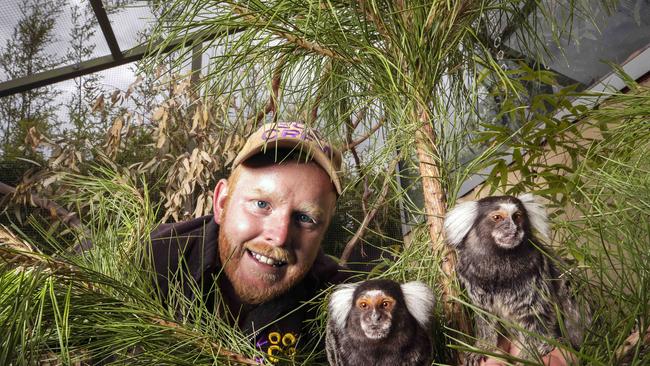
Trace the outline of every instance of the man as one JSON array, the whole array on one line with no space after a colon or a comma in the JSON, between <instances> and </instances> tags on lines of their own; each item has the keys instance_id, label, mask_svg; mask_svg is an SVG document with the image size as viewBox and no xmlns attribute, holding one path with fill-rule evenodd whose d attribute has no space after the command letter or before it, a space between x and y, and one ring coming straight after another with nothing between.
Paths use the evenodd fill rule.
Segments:
<instances>
[{"instance_id":1,"label":"man","mask_svg":"<svg viewBox=\"0 0 650 366\"><path fill-rule=\"evenodd\" d=\"M182 293L186 298L194 299L199 292L209 308L253 337L258 348L267 353L271 362L295 353L296 346L307 343L303 321L315 315L299 305L317 296L318 292L331 284L342 282L347 276L335 262L323 253L321 243L334 213L336 200L342 189L338 175L341 165L341 154L322 139L317 132L299 123L265 124L250 137L234 161L231 176L218 182L214 190L213 215L179 223L162 225L152 235L153 259L161 296L166 300L174 290Z\"/></svg>"}]
</instances>

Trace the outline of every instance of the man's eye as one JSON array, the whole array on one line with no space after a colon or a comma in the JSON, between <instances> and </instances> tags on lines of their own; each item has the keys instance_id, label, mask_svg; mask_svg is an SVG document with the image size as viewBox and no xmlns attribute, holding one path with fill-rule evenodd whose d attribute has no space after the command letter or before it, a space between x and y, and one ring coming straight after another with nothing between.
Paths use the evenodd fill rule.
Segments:
<instances>
[{"instance_id":1,"label":"man's eye","mask_svg":"<svg viewBox=\"0 0 650 366\"><path fill-rule=\"evenodd\" d=\"M297 217L297 221L300 223L308 223L310 224L315 222L316 221L309 216L305 214L298 214Z\"/></svg>"},{"instance_id":2,"label":"man's eye","mask_svg":"<svg viewBox=\"0 0 650 366\"><path fill-rule=\"evenodd\" d=\"M256 203L255 202L257 208L263 209L267 209L269 207L269 203L265 201L259 200L257 200Z\"/></svg>"}]
</instances>

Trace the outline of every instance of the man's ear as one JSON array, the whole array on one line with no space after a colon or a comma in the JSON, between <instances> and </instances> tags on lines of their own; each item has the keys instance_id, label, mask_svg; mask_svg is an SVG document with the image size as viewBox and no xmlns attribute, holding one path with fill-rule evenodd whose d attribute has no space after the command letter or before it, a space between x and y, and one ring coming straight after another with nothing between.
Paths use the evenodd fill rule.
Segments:
<instances>
[{"instance_id":1,"label":"man's ear","mask_svg":"<svg viewBox=\"0 0 650 366\"><path fill-rule=\"evenodd\" d=\"M222 219L222 215L225 209L227 203L228 191L228 181L225 179L220 179L215 187L214 191L213 200L213 207L214 219L217 224L221 224Z\"/></svg>"}]
</instances>

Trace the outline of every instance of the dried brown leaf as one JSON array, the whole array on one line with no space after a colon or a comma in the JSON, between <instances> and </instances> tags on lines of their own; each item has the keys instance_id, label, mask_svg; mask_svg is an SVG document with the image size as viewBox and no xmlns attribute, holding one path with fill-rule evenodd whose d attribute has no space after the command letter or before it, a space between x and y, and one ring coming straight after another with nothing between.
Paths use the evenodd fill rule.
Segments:
<instances>
[{"instance_id":1,"label":"dried brown leaf","mask_svg":"<svg viewBox=\"0 0 650 366\"><path fill-rule=\"evenodd\" d=\"M109 130L109 137L118 138L121 134L122 129L124 125L124 121L121 117L117 117Z\"/></svg>"},{"instance_id":2,"label":"dried brown leaf","mask_svg":"<svg viewBox=\"0 0 650 366\"><path fill-rule=\"evenodd\" d=\"M111 106L114 106L118 100L119 100L121 91L118 89L111 94Z\"/></svg>"},{"instance_id":3,"label":"dried brown leaf","mask_svg":"<svg viewBox=\"0 0 650 366\"><path fill-rule=\"evenodd\" d=\"M37 252L30 244L18 238L16 235L3 225L0 225L0 246L20 251Z\"/></svg>"},{"instance_id":4,"label":"dried brown leaf","mask_svg":"<svg viewBox=\"0 0 650 366\"><path fill-rule=\"evenodd\" d=\"M50 185L59 180L62 174L58 173L59 174L54 174L50 176L43 180L41 184L45 188L49 187Z\"/></svg>"},{"instance_id":5,"label":"dried brown leaf","mask_svg":"<svg viewBox=\"0 0 650 366\"><path fill-rule=\"evenodd\" d=\"M158 121L162 119L163 114L167 113L166 112L166 108L162 106L160 107L158 107L154 112L152 116L152 118L154 121Z\"/></svg>"},{"instance_id":6,"label":"dried brown leaf","mask_svg":"<svg viewBox=\"0 0 650 366\"><path fill-rule=\"evenodd\" d=\"M37 148L40 144L43 138L43 136L37 131L36 127L32 127L30 128L29 128L28 132L25 138L25 144L30 146L33 150Z\"/></svg>"},{"instance_id":7,"label":"dried brown leaf","mask_svg":"<svg viewBox=\"0 0 650 366\"><path fill-rule=\"evenodd\" d=\"M210 156L207 152L202 150L200 153L202 159L207 162L211 162L212 160Z\"/></svg>"},{"instance_id":8,"label":"dried brown leaf","mask_svg":"<svg viewBox=\"0 0 650 366\"><path fill-rule=\"evenodd\" d=\"M100 110L104 109L104 104L105 106L104 100L104 96L103 94L99 94L101 95L96 99L91 111L93 113Z\"/></svg>"}]
</instances>

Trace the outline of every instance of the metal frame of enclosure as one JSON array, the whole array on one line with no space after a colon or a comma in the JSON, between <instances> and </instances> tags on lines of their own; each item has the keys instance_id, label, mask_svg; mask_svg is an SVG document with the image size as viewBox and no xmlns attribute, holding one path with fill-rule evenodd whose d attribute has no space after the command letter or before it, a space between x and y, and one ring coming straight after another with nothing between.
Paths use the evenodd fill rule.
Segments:
<instances>
[{"instance_id":1,"label":"metal frame of enclosure","mask_svg":"<svg viewBox=\"0 0 650 366\"><path fill-rule=\"evenodd\" d=\"M91 5L104 39L111 53L75 64L63 66L26 76L13 79L0 83L0 98L63 81L112 68L140 60L146 56L151 46L155 46L156 41L143 44L125 50L121 50L102 0L88 0ZM202 34L200 35L192 35L180 38L172 42L164 49L157 52L168 52L181 44L191 47L193 43L206 41L214 38L217 34ZM627 62L633 64L637 63L650 64L650 49L640 50L638 56ZM638 66L626 71L632 76L638 78L650 72L647 67ZM516 50L502 45L501 49L505 50L507 57L519 59L529 59ZM507 26L503 29L500 39L506 39L515 32L516 28L512 26ZM555 70L567 83L579 83L570 77ZM535 8L528 3L523 9L527 15ZM227 32L236 32L236 30L231 30Z\"/></svg>"},{"instance_id":2,"label":"metal frame of enclosure","mask_svg":"<svg viewBox=\"0 0 650 366\"><path fill-rule=\"evenodd\" d=\"M126 50L121 50L103 4L101 0L89 0L105 40L110 50L110 54L98 57L72 65L68 65L10 80L0 83L0 98L63 81L130 63L142 59L147 55L150 44L142 44ZM218 34L203 34L180 38L170 43L162 52L168 52L181 44L190 46L197 41L201 42L212 39Z\"/></svg>"}]
</instances>

